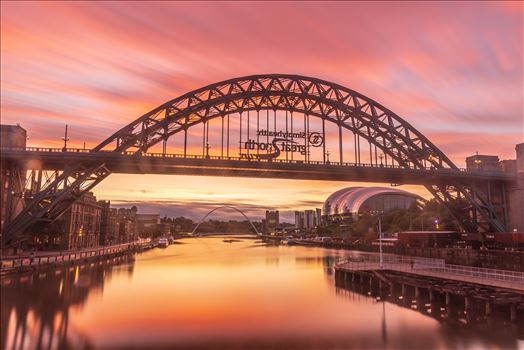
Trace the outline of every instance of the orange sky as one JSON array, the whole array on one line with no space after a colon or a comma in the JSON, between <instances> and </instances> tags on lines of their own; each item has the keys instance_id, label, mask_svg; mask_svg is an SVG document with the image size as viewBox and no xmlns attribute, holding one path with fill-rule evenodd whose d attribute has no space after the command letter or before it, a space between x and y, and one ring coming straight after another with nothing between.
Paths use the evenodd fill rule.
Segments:
<instances>
[{"instance_id":1,"label":"orange sky","mask_svg":"<svg viewBox=\"0 0 524 350\"><path fill-rule=\"evenodd\" d=\"M31 146L59 146L65 123L70 125L71 146L93 147L118 129L162 103L186 92L214 82L238 76L262 73L287 73L307 75L339 83L374 99L407 120L428 137L458 165L463 166L465 157L476 152L499 155L502 159L514 157L514 145L523 141L523 10L521 2L402 3L238 2L159 2L151 3L129 2L1 2L1 123L19 123L27 129ZM344 183L169 176L113 175L96 188L97 197L121 203L138 203L143 211L197 216L214 205L225 203L245 208L254 216L259 216L263 208L301 209L319 206L331 191L354 184Z\"/></svg>"}]
</instances>

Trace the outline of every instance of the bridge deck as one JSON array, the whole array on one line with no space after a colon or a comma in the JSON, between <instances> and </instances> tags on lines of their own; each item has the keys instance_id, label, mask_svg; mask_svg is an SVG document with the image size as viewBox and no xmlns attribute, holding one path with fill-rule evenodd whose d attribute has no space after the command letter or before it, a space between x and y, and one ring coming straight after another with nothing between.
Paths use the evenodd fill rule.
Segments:
<instances>
[{"instance_id":1,"label":"bridge deck","mask_svg":"<svg viewBox=\"0 0 524 350\"><path fill-rule=\"evenodd\" d=\"M408 169L397 166L374 164L329 162L277 159L272 161L262 160L242 160L236 157L204 156L152 153L137 155L133 153L118 153L103 151L93 151L81 149L67 149L45 148L9 149L1 148L2 161L12 161L27 169L62 170L69 164L104 162L112 173L167 174L221 176L233 176L275 178L340 181L359 181L380 182L404 184L424 184L447 183L452 180L475 181L512 181L516 178L511 174L499 172L469 171L462 169Z\"/></svg>"}]
</instances>

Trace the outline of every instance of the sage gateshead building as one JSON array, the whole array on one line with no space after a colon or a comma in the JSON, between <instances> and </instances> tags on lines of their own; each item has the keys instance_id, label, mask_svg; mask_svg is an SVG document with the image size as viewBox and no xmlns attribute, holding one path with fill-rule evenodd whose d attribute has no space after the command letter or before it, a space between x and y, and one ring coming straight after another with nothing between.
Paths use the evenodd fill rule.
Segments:
<instances>
[{"instance_id":1,"label":"sage gateshead building","mask_svg":"<svg viewBox=\"0 0 524 350\"><path fill-rule=\"evenodd\" d=\"M422 199L420 196L400 189L384 187L348 187L335 192L328 197L325 202L323 208L323 218L328 221L350 220L357 221L360 216L365 213L377 214L378 213L384 213L396 209L407 209L416 202Z\"/></svg>"}]
</instances>

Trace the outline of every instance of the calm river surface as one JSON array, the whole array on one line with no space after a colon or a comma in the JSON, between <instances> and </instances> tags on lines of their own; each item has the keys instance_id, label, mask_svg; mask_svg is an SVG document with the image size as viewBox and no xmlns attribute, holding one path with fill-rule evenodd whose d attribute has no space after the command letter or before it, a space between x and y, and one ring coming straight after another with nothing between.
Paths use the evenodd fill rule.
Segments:
<instances>
[{"instance_id":1,"label":"calm river surface","mask_svg":"<svg viewBox=\"0 0 524 350\"><path fill-rule=\"evenodd\" d=\"M524 342L498 332L479 332L455 325L448 325L413 310L340 289L335 288L333 269L334 260L344 252L319 248L266 246L252 239L245 239L240 242L225 243L221 237L187 239L163 249L158 248L130 257L123 257L102 263L89 263L84 266L39 272L33 275L4 278L2 282L2 347L10 349L15 345L24 349L36 348L40 343L43 348L170 348L191 349L195 348L244 349L372 349L385 348L442 349L523 348Z\"/></svg>"}]
</instances>

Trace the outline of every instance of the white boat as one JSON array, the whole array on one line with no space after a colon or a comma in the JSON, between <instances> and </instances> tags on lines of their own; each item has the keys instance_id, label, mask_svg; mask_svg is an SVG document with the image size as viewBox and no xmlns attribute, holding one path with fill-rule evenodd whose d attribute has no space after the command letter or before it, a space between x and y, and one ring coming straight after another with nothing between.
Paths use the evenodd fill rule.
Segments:
<instances>
[{"instance_id":1,"label":"white boat","mask_svg":"<svg viewBox=\"0 0 524 350\"><path fill-rule=\"evenodd\" d=\"M281 244L283 245L292 246L290 245L295 245L297 244L295 240L292 236L289 236L287 237L281 241Z\"/></svg>"},{"instance_id":2,"label":"white boat","mask_svg":"<svg viewBox=\"0 0 524 350\"><path fill-rule=\"evenodd\" d=\"M158 247L163 248L164 248L168 247L169 243L169 242L167 238L160 238L158 241Z\"/></svg>"}]
</instances>

